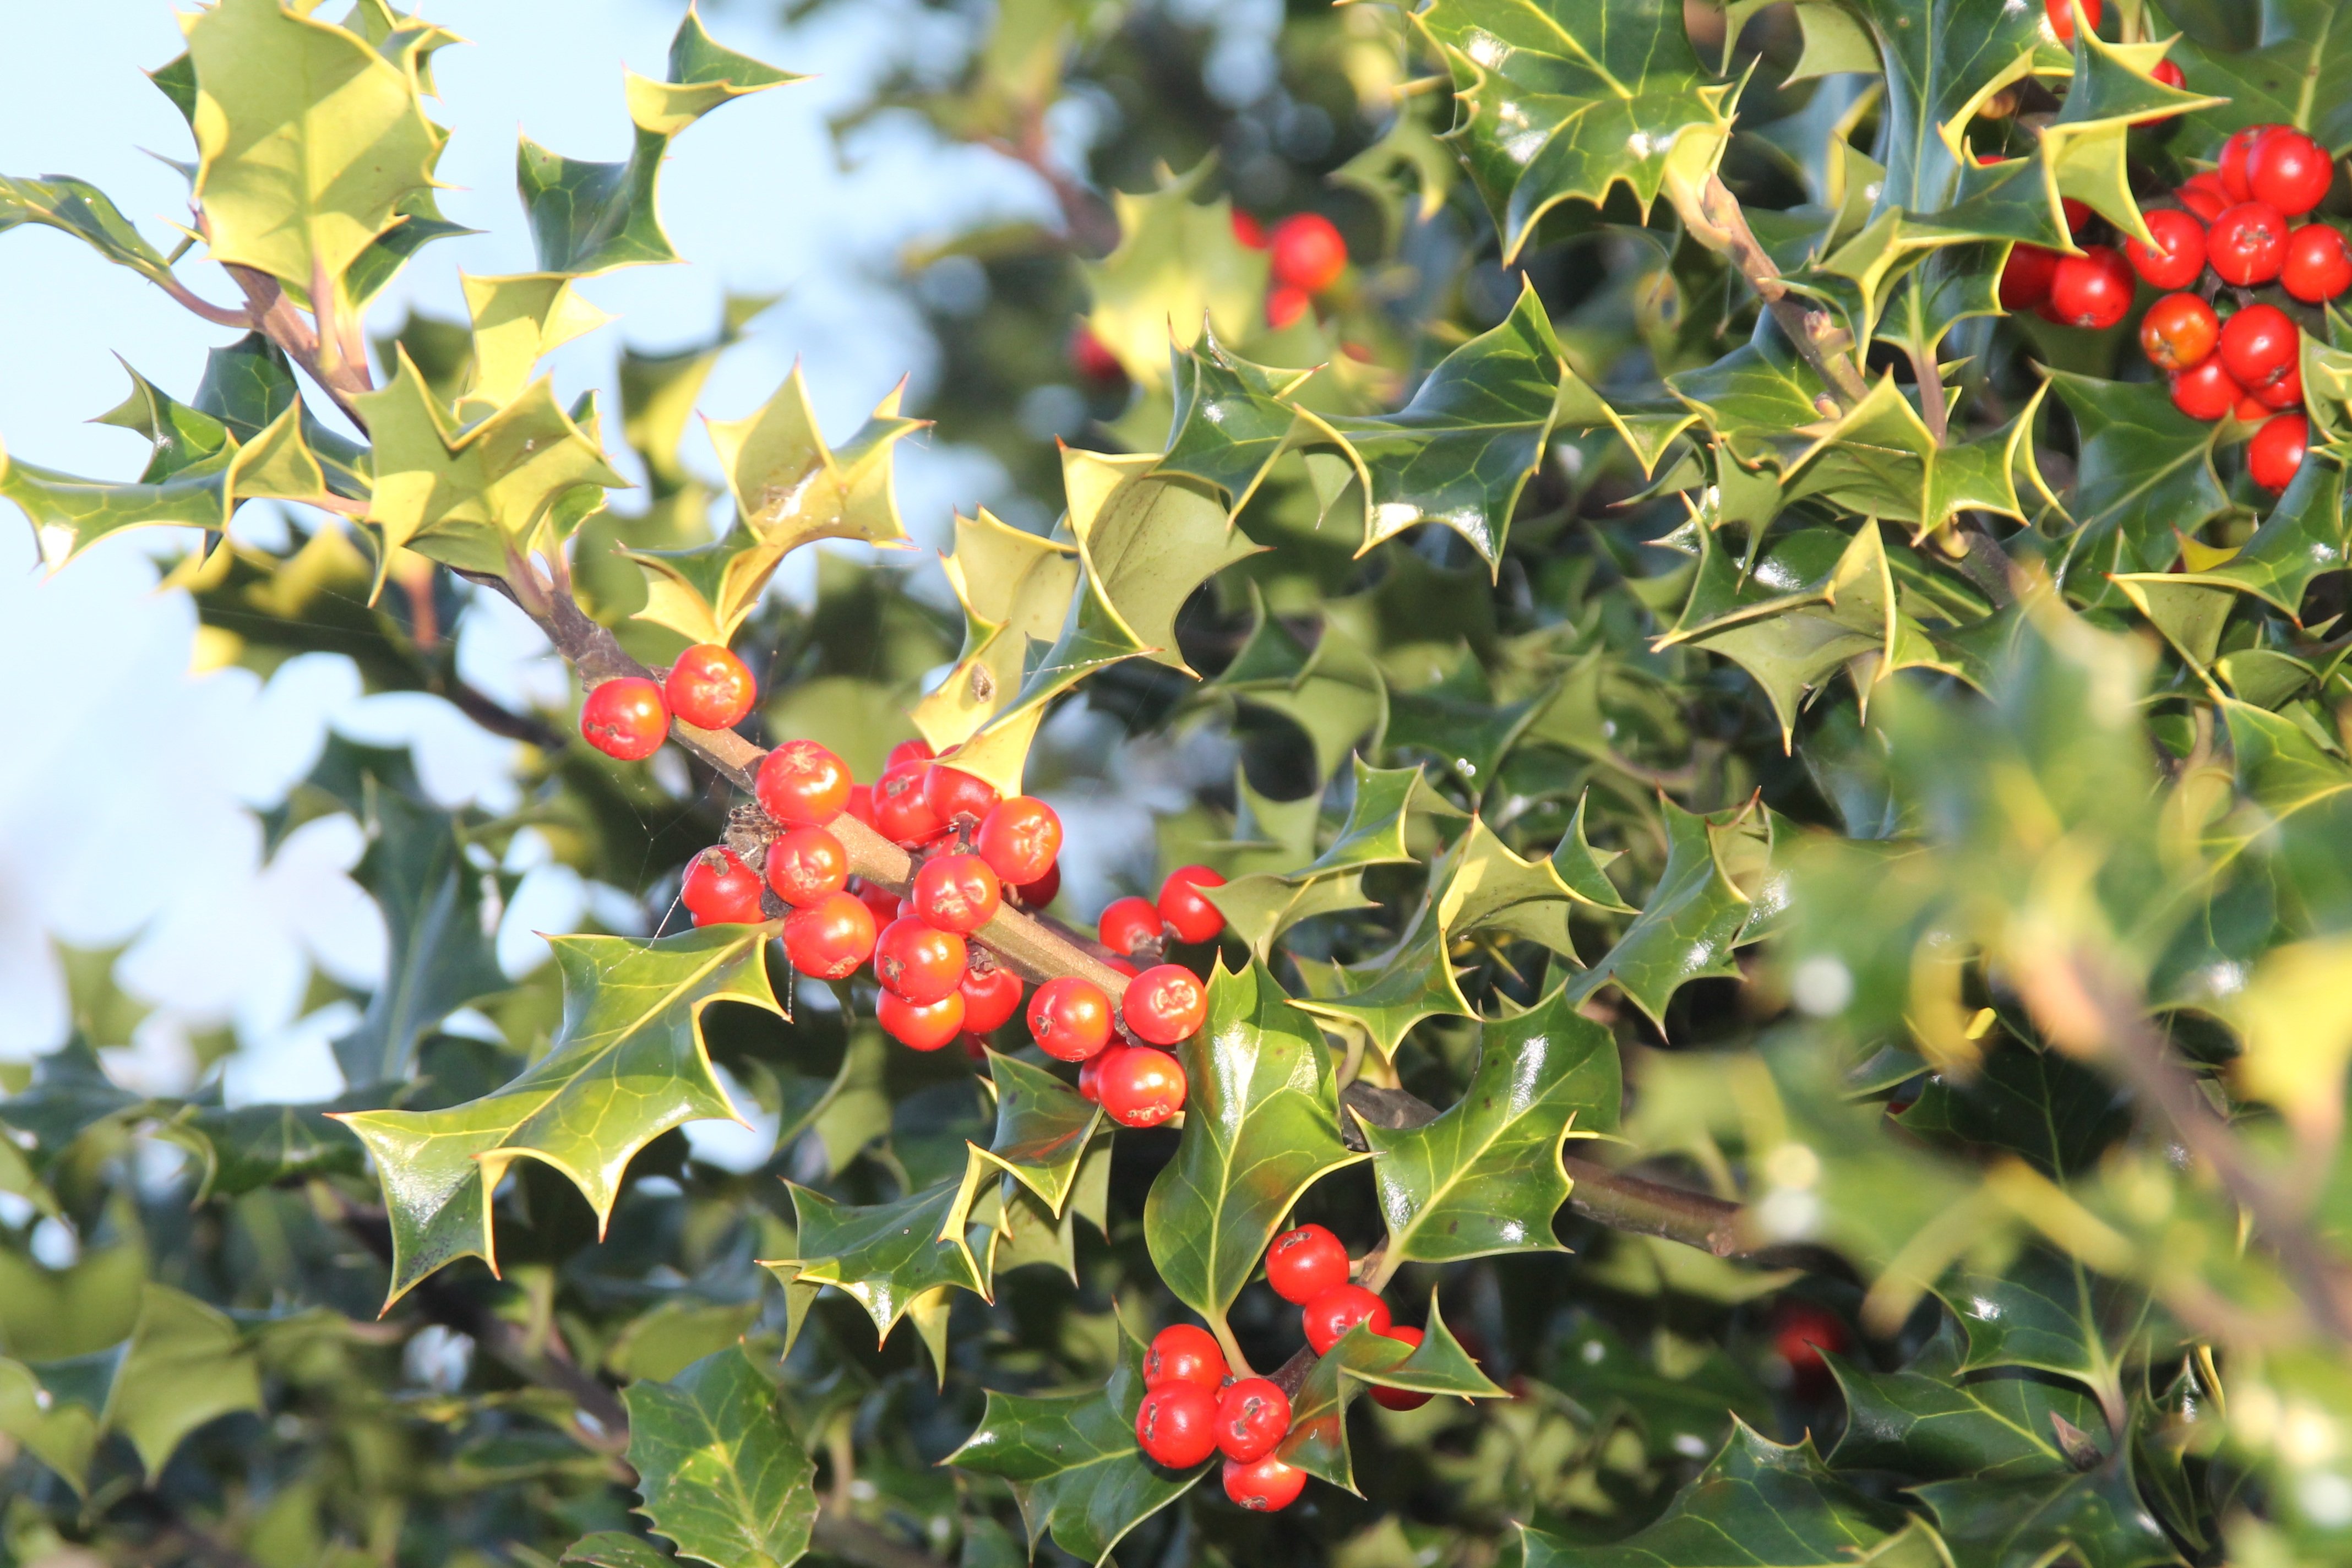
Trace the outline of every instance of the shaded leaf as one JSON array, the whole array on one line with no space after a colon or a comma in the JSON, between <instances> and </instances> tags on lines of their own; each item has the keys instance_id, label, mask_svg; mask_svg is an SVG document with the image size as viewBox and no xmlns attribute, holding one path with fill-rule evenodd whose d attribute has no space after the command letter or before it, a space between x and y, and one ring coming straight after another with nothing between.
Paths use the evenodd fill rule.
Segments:
<instances>
[{"instance_id":1,"label":"shaded leaf","mask_svg":"<svg viewBox=\"0 0 2352 1568\"><path fill-rule=\"evenodd\" d=\"M804 1554L817 1510L814 1465L791 1425L774 1387L740 1349L730 1346L696 1363L670 1381L634 1383L623 1392L630 1414L628 1462L637 1471L644 1512L656 1531L675 1542L680 1556L723 1568L783 1568Z\"/></svg>"}]
</instances>

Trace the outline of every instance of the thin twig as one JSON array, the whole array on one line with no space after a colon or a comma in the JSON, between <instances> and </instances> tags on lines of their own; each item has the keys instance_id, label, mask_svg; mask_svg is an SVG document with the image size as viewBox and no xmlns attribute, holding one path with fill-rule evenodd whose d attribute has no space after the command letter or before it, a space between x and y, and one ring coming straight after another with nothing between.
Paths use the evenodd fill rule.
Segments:
<instances>
[{"instance_id":1,"label":"thin twig","mask_svg":"<svg viewBox=\"0 0 2352 1568\"><path fill-rule=\"evenodd\" d=\"M1799 353L1820 374L1840 405L1849 408L1861 402L1869 390L1852 356L1853 341L1828 309L1793 291L1757 239L1738 200L1717 176L1710 175L1694 202L1678 203L1678 210L1690 232L1708 247L1725 255L1757 292Z\"/></svg>"},{"instance_id":2,"label":"thin twig","mask_svg":"<svg viewBox=\"0 0 2352 1568\"><path fill-rule=\"evenodd\" d=\"M277 278L253 268L231 263L226 269L246 295L248 302L247 321L276 342L363 433L368 428L364 418L351 403L352 395L371 389L364 365L343 360L331 371L321 360L318 333L285 293Z\"/></svg>"},{"instance_id":3,"label":"thin twig","mask_svg":"<svg viewBox=\"0 0 2352 1568\"><path fill-rule=\"evenodd\" d=\"M1914 346L1906 350L1912 364L1920 399L1922 417L1935 441L1940 445L1946 440L1948 429L1949 411L1939 364L1933 347L1923 350Z\"/></svg>"},{"instance_id":4,"label":"thin twig","mask_svg":"<svg viewBox=\"0 0 2352 1568\"><path fill-rule=\"evenodd\" d=\"M2018 566L2003 547L1972 515L1962 513L1955 521L1951 538L1961 546L1959 553L1952 558L1960 571L2000 609L2016 603Z\"/></svg>"}]
</instances>

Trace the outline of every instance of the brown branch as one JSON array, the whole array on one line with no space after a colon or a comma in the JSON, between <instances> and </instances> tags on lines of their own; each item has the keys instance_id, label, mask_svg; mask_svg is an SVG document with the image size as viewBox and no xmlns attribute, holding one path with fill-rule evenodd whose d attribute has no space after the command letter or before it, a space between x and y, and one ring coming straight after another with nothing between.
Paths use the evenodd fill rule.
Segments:
<instances>
[{"instance_id":1,"label":"brown branch","mask_svg":"<svg viewBox=\"0 0 2352 1568\"><path fill-rule=\"evenodd\" d=\"M2006 608L2017 601L2019 567L2002 546L1972 515L1962 513L1956 521L1949 540L1959 546L1957 555L1946 551L1964 575L1999 608Z\"/></svg>"},{"instance_id":2,"label":"brown branch","mask_svg":"<svg viewBox=\"0 0 2352 1568\"><path fill-rule=\"evenodd\" d=\"M176 279L167 274L152 279L168 296L202 319L215 325L249 330L255 326L250 310L215 305L194 293Z\"/></svg>"},{"instance_id":3,"label":"brown branch","mask_svg":"<svg viewBox=\"0 0 2352 1568\"><path fill-rule=\"evenodd\" d=\"M340 355L332 370L322 362L318 332L285 293L277 278L253 268L230 263L226 268L246 295L248 304L247 321L274 341L363 433L368 424L350 401L353 395L373 389L364 365Z\"/></svg>"},{"instance_id":4,"label":"brown branch","mask_svg":"<svg viewBox=\"0 0 2352 1568\"><path fill-rule=\"evenodd\" d=\"M1116 215L1097 193L1059 167L1053 159L1045 135L1042 113L1032 108L1024 112L1022 132L1017 141L995 135L981 138L982 144L1030 169L1050 187L1062 212L1066 232L1075 250L1092 258L1106 256L1116 247L1121 237Z\"/></svg>"},{"instance_id":5,"label":"brown branch","mask_svg":"<svg viewBox=\"0 0 2352 1568\"><path fill-rule=\"evenodd\" d=\"M1692 235L1710 248L1725 255L1754 289L1799 353L1820 374L1841 405L1850 408L1865 397L1868 389L1852 356L1853 341L1828 309L1792 291L1749 227L1738 201L1717 175L1710 174L1693 198L1677 198L1677 209Z\"/></svg>"},{"instance_id":6,"label":"brown branch","mask_svg":"<svg viewBox=\"0 0 2352 1568\"><path fill-rule=\"evenodd\" d=\"M1939 364L1932 347L1923 351L1915 346L1906 351L1911 361L1920 398L1922 417L1935 441L1939 445L1945 441L1948 430L1949 412Z\"/></svg>"}]
</instances>

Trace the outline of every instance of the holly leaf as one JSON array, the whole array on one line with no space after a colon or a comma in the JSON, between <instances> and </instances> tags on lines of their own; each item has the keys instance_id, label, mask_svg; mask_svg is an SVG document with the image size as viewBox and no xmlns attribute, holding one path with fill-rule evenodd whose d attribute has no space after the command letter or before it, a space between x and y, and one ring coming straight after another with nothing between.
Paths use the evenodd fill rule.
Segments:
<instances>
[{"instance_id":1,"label":"holly leaf","mask_svg":"<svg viewBox=\"0 0 2352 1568\"><path fill-rule=\"evenodd\" d=\"M2095 1390L2116 1391L2126 1345L2138 1332L2147 1302L2137 1290L2105 1280L2078 1260L2043 1247L2032 1247L1999 1273L1963 1267L1936 1289L1963 1329L1968 1345L1961 1371L2015 1366L2076 1378Z\"/></svg>"},{"instance_id":2,"label":"holly leaf","mask_svg":"<svg viewBox=\"0 0 2352 1568\"><path fill-rule=\"evenodd\" d=\"M71 176L52 175L40 178L0 176L0 234L27 223L53 227L80 238L107 259L168 287L175 284L164 258L144 238L106 195L89 183Z\"/></svg>"},{"instance_id":3,"label":"holly leaf","mask_svg":"<svg viewBox=\"0 0 2352 1568\"><path fill-rule=\"evenodd\" d=\"M1272 712L1302 732L1313 750L1318 778L1328 780L1336 773L1341 760L1368 737L1376 752L1389 717L1389 686L1377 660L1335 622L1327 618L1310 650L1280 620L1265 612L1262 595L1254 582L1250 586L1254 625L1241 655L1215 679L1214 689L1230 697L1237 708Z\"/></svg>"},{"instance_id":4,"label":"holly leaf","mask_svg":"<svg viewBox=\"0 0 2352 1568\"><path fill-rule=\"evenodd\" d=\"M776 1389L740 1347L730 1346L696 1362L667 1382L634 1382L623 1392L629 1414L628 1463L636 1472L643 1513L657 1531L674 1542L680 1556L722 1568L784 1568L806 1552L818 1506L814 1486L814 1466L790 1423Z\"/></svg>"},{"instance_id":5,"label":"holly leaf","mask_svg":"<svg viewBox=\"0 0 2352 1568\"><path fill-rule=\"evenodd\" d=\"M1666 800L1659 805L1669 839L1668 859L1651 898L1607 954L1569 984L1571 1000L1581 1000L1612 981L1648 1017L1662 1026L1664 1008L1680 986L1694 978L1737 975L1732 957L1759 906L1735 878L1735 870L1757 882L1770 840L1769 822L1758 805L1706 816L1692 815Z\"/></svg>"},{"instance_id":6,"label":"holly leaf","mask_svg":"<svg viewBox=\"0 0 2352 1568\"><path fill-rule=\"evenodd\" d=\"M1888 1470L1929 1480L1969 1479L1995 1483L2074 1474L2074 1467L2059 1443L2053 1417L2084 1432L2104 1429L2104 1420L2095 1399L2073 1385L2017 1375L1964 1377L1965 1342L1956 1321L1946 1317L1934 1336L1901 1372L1882 1374L1835 1355L1826 1358L1847 1401L1848 1422L1829 1460L1836 1468Z\"/></svg>"},{"instance_id":7,"label":"holly leaf","mask_svg":"<svg viewBox=\"0 0 2352 1568\"><path fill-rule=\"evenodd\" d=\"M158 1477L181 1442L193 1431L215 1418L236 1412L259 1413L264 1406L257 1357L229 1317L192 1296L152 1281L144 1288L137 1323L110 1385L100 1424L102 1430L121 1433L131 1440L149 1478Z\"/></svg>"},{"instance_id":8,"label":"holly leaf","mask_svg":"<svg viewBox=\"0 0 2352 1568\"><path fill-rule=\"evenodd\" d=\"M2229 508L2229 501L2213 469L2212 457L2222 426L2182 415L2160 384L2120 384L2054 371L2047 373L2050 384L2074 423L2079 445L2076 481L2069 508L2077 526L2067 543L2060 575L2079 595L2096 597L2104 574L2163 573L2179 553L2179 539Z\"/></svg>"},{"instance_id":9,"label":"holly leaf","mask_svg":"<svg viewBox=\"0 0 2352 1568\"><path fill-rule=\"evenodd\" d=\"M2021 1479L1968 1477L1933 1482L1907 1489L1934 1512L1943 1538L1956 1562L1998 1563L2063 1561L2070 1556L2107 1568L2152 1568L2182 1561L2172 1542L2141 1497L2126 1448L2087 1472Z\"/></svg>"},{"instance_id":10,"label":"holly leaf","mask_svg":"<svg viewBox=\"0 0 2352 1568\"><path fill-rule=\"evenodd\" d=\"M1454 126L1446 135L1500 230L1506 264L1516 258L1547 210L1567 200L1601 205L1617 184L1624 183L1644 211L1671 180L1695 188L1712 174L1728 139L1733 83L1711 81L1688 38L1681 8L1671 0L1615 0L1600 10L1576 0L1439 0L1412 18L1450 70L1456 109Z\"/></svg>"},{"instance_id":11,"label":"holly leaf","mask_svg":"<svg viewBox=\"0 0 2352 1568\"><path fill-rule=\"evenodd\" d=\"M1055 1217L1063 1212L1085 1152L1103 1116L1099 1107L1042 1067L991 1051L987 1059L997 1095L997 1119L993 1136L987 1150L973 1149L974 1157L1000 1169L1043 1202Z\"/></svg>"},{"instance_id":12,"label":"holly leaf","mask_svg":"<svg viewBox=\"0 0 2352 1568\"><path fill-rule=\"evenodd\" d=\"M1263 964L1255 961L1237 973L1218 966L1210 982L1207 1022L1179 1051L1191 1089L1177 1153L1154 1182L1144 1208L1145 1241L1164 1282L1176 1297L1216 1322L1258 1267L1262 1254L1300 1194L1318 1178L1356 1160L1340 1138L1335 1082L1317 1029L1283 993Z\"/></svg>"},{"instance_id":13,"label":"holly leaf","mask_svg":"<svg viewBox=\"0 0 2352 1568\"><path fill-rule=\"evenodd\" d=\"M565 158L525 137L519 142L518 182L535 243L540 273L590 276L626 266L678 261L659 220L657 202L658 172L674 137L704 114L735 98L802 79L716 45L690 7L672 41L666 83L626 73L624 86L634 131L631 156L623 163L599 163Z\"/></svg>"},{"instance_id":14,"label":"holly leaf","mask_svg":"<svg viewBox=\"0 0 2352 1568\"><path fill-rule=\"evenodd\" d=\"M425 1112L383 1110L337 1114L368 1148L379 1170L394 1247L388 1305L432 1271L460 1257L478 1256L497 1268L489 1195L514 1159L531 1157L569 1177L605 1226L629 1160L659 1134L693 1119L741 1119L712 1069L703 1037L703 1015L715 1001L736 1001L782 1015L768 977L761 945L774 931L763 925L718 925L651 940L589 935L549 937L564 993L563 1018L545 1056L499 1091L454 1107Z\"/></svg>"},{"instance_id":15,"label":"holly leaf","mask_svg":"<svg viewBox=\"0 0 2352 1568\"><path fill-rule=\"evenodd\" d=\"M1144 387L1158 389L1169 381L1173 333L1196 330L1202 323L1227 342L1241 342L1257 327L1268 275L1267 253L1244 246L1233 232L1231 202L1223 196L1204 205L1192 199L1213 166L1205 161L1182 175L1168 178L1158 190L1138 195L1116 191L1111 198L1121 238L1102 261L1083 264L1094 302L1087 322L1093 335L1118 358L1130 378Z\"/></svg>"},{"instance_id":16,"label":"holly leaf","mask_svg":"<svg viewBox=\"0 0 2352 1568\"><path fill-rule=\"evenodd\" d=\"M1329 977L1335 990L1316 990L1295 1005L1306 1012L1361 1027L1385 1058L1392 1058L1400 1042L1414 1025L1432 1016L1472 1017L1476 1016L1460 988L1448 934L1423 909L1418 922L1388 954L1358 969L1337 970Z\"/></svg>"},{"instance_id":17,"label":"holly leaf","mask_svg":"<svg viewBox=\"0 0 2352 1568\"><path fill-rule=\"evenodd\" d=\"M2162 574L2160 582L2171 585L2193 584L2222 588L2256 597L2299 619L2304 595L2316 576L2345 568L2347 563L2343 468L2315 450L2251 538L2221 563L2203 569Z\"/></svg>"},{"instance_id":18,"label":"holly leaf","mask_svg":"<svg viewBox=\"0 0 2352 1568\"><path fill-rule=\"evenodd\" d=\"M1830 422L1808 421L1800 433L1812 440L1782 468L1783 500L1788 503L1817 494L1854 513L1913 524L1920 533L1941 527L1962 511L1975 510L2023 518L2014 479L2021 461L2031 463L2029 436L2042 389L2008 424L1984 436L1948 444L1935 438L1906 393L1888 374L1855 406Z\"/></svg>"},{"instance_id":19,"label":"holly leaf","mask_svg":"<svg viewBox=\"0 0 2352 1568\"><path fill-rule=\"evenodd\" d=\"M1516 1017L1482 1026L1477 1066L1461 1100L1424 1126L1403 1130L1363 1124L1392 1259L1442 1263L1504 1252L1559 1250L1551 1220L1571 1188L1559 1156L1570 1134L1614 1131L1622 1090L1614 1038L1606 1028L1577 1014L1563 987Z\"/></svg>"},{"instance_id":20,"label":"holly leaf","mask_svg":"<svg viewBox=\"0 0 2352 1568\"><path fill-rule=\"evenodd\" d=\"M470 424L516 402L527 392L539 362L555 349L605 323L612 318L579 296L570 275L533 274L459 277L470 320L470 357L457 409L460 421ZM625 358L625 406L629 384ZM655 468L656 459L648 456L648 468Z\"/></svg>"},{"instance_id":21,"label":"holly leaf","mask_svg":"<svg viewBox=\"0 0 2352 1568\"><path fill-rule=\"evenodd\" d=\"M213 259L265 272L320 310L322 328L356 327L355 300L345 274L395 220L404 202L431 195L434 171L446 134L424 115L417 79L356 34L269 0L221 0L220 5L182 17L196 86L193 123L200 155L194 186ZM322 353L335 355L337 332L322 330Z\"/></svg>"},{"instance_id":22,"label":"holly leaf","mask_svg":"<svg viewBox=\"0 0 2352 1568\"><path fill-rule=\"evenodd\" d=\"M883 1339L923 1294L945 1287L957 1287L986 1299L991 1292L968 1240L968 1221L985 1166L975 1158L959 1176L888 1203L867 1205L845 1205L801 1184L789 1183L798 1221L797 1279L806 1284L832 1284L859 1302Z\"/></svg>"},{"instance_id":23,"label":"holly leaf","mask_svg":"<svg viewBox=\"0 0 2352 1568\"><path fill-rule=\"evenodd\" d=\"M1926 1568L1947 1561L1929 1532L1895 1506L1868 1498L1829 1474L1808 1439L1794 1446L1775 1445L1736 1418L1731 1436L1698 1477L1680 1491L1654 1521L1622 1541L1605 1546L1580 1546L1535 1529L1523 1529L1527 1568L1832 1568L1855 1564Z\"/></svg>"},{"instance_id":24,"label":"holly leaf","mask_svg":"<svg viewBox=\"0 0 2352 1568\"><path fill-rule=\"evenodd\" d=\"M2332 0L2261 0L2259 34L2252 47L2238 52L2182 37L2173 45L2173 57L2189 82L2228 100L2193 120L2186 150L2216 158L2221 143L2235 131L2252 125L2286 122L2308 132L2338 158L2352 149L2352 37L2337 25L2340 19Z\"/></svg>"},{"instance_id":25,"label":"holly leaf","mask_svg":"<svg viewBox=\"0 0 2352 1568\"><path fill-rule=\"evenodd\" d=\"M357 1177L365 1174L364 1152L352 1133L315 1107L289 1105L252 1105L231 1109L205 1106L178 1125L205 1142L205 1173L196 1200L233 1197L275 1184L317 1175L338 1174Z\"/></svg>"},{"instance_id":26,"label":"holly leaf","mask_svg":"<svg viewBox=\"0 0 2352 1568\"><path fill-rule=\"evenodd\" d=\"M1489 1380L1444 1324L1433 1294L1423 1342L1418 1347L1376 1333L1361 1324L1352 1328L1309 1368L1292 1403L1292 1426L1276 1451L1281 1461L1355 1493L1351 1452L1346 1431L1347 1409L1366 1384L1473 1399L1507 1397L1507 1392Z\"/></svg>"},{"instance_id":27,"label":"holly leaf","mask_svg":"<svg viewBox=\"0 0 2352 1568\"><path fill-rule=\"evenodd\" d=\"M378 902L389 939L386 970L355 1030L335 1042L335 1056L347 1083L356 1086L398 1081L409 1077L417 1042L452 1011L479 997L507 988L483 906L484 874L467 863L457 820L369 773L363 818L369 833L369 846L352 876Z\"/></svg>"},{"instance_id":28,"label":"holly leaf","mask_svg":"<svg viewBox=\"0 0 2352 1568\"><path fill-rule=\"evenodd\" d=\"M1302 415L1321 439L1334 444L1350 464L1365 497L1365 534L1360 554L1419 522L1437 522L1456 531L1496 572L1517 499L1558 428L1612 428L1638 453L1643 447L1612 408L1571 370L1531 282L1526 281L1507 320L1454 350L1433 369L1405 407L1395 414L1366 416Z\"/></svg>"},{"instance_id":29,"label":"holly leaf","mask_svg":"<svg viewBox=\"0 0 2352 1568\"><path fill-rule=\"evenodd\" d=\"M955 552L941 559L941 567L965 614L963 649L948 675L909 713L926 740L938 751L959 745L1013 698L1022 686L1030 642L1049 643L1060 633L1079 580L1076 548L1007 525L982 507L974 518L955 517Z\"/></svg>"},{"instance_id":30,"label":"holly leaf","mask_svg":"<svg viewBox=\"0 0 2352 1568\"><path fill-rule=\"evenodd\" d=\"M1330 847L1297 872L1250 872L1203 892L1226 918L1229 931L1247 943L1259 961L1269 960L1272 943L1293 924L1318 915L1370 907L1362 891L1362 870L1375 865L1410 863L1412 858L1403 841L1412 812L1443 801L1427 789L1421 768L1379 769L1358 757L1354 758L1354 790L1347 820Z\"/></svg>"},{"instance_id":31,"label":"holly leaf","mask_svg":"<svg viewBox=\"0 0 2352 1568\"><path fill-rule=\"evenodd\" d=\"M559 1564L584 1564L591 1568L665 1568L676 1560L656 1546L640 1537L615 1531L591 1532L566 1550Z\"/></svg>"},{"instance_id":32,"label":"holly leaf","mask_svg":"<svg viewBox=\"0 0 2352 1568\"><path fill-rule=\"evenodd\" d=\"M1206 322L1191 349L1171 347L1171 357L1174 407L1167 446L1158 471L1188 475L1224 490L1234 514L1242 510L1278 456L1286 448L1300 418L1287 399L1315 373L1311 370L1280 370L1250 363L1227 350Z\"/></svg>"},{"instance_id":33,"label":"holly leaf","mask_svg":"<svg viewBox=\"0 0 2352 1568\"><path fill-rule=\"evenodd\" d=\"M1134 1422L1145 1392L1142 1375L1143 1347L1120 1327L1118 1362L1103 1389L1065 1394L1026 1395L988 1391L980 1425L945 1462L1008 1482L1019 1503L1032 1548L1049 1533L1057 1546L1083 1561L1099 1565L1134 1527L1180 1497L1209 1471L1205 1465L1186 1472L1172 1472L1146 1460L1137 1445Z\"/></svg>"}]
</instances>

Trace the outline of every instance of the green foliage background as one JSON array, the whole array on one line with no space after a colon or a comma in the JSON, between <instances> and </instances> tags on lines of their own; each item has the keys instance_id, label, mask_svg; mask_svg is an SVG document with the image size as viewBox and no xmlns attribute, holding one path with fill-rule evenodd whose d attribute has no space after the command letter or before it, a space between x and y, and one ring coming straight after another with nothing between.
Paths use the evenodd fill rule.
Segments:
<instances>
[{"instance_id":1,"label":"green foliage background","mask_svg":"<svg viewBox=\"0 0 2352 1568\"><path fill-rule=\"evenodd\" d=\"M202 300L99 191L64 175L0 179L0 226L58 226L225 325L198 387L135 389L108 417L154 441L140 476L91 479L0 458L52 563L142 523L206 531L173 570L222 658L346 652L374 690L436 691L529 748L526 806L501 819L433 806L405 756L336 742L267 828L351 812L392 940L390 974L337 1053L351 1090L332 1108L137 1097L99 1066L138 1019L99 954L75 958L77 1035L0 1098L0 1563L300 1564L1000 1563L1667 1565L2326 1563L2352 1556L2344 1074L2352 1047L2352 835L2345 605L2352 329L2305 311L2313 453L2275 501L2242 474L2242 426L2183 419L2123 341L2000 314L1992 286L2009 244L2063 245L2063 195L2121 234L2239 125L2283 118L2352 148L2352 28L2331 0L2125 0L2068 47L2037 5L1994 0L1461 0L1289 8L1276 88L1241 108L1217 99L1189 12L1135 0L1001 0L957 69L887 84L873 102L1033 164L1056 191L1062 225L950 236L903 263L946 365L931 400L824 435L796 375L753 416L713 426L716 477L678 456L700 385L757 302L693 351L623 359L618 408L559 402L538 361L598 322L575 279L668 259L656 174L699 116L793 80L687 18L662 79L629 79L633 155L607 164L520 147L535 271L467 282L467 322L371 319L367 303L435 237L434 26L392 10L222 0L155 80L190 119L192 191L247 300ZM573 744L570 714L505 712L459 680L450 629L488 592L512 596L592 678L728 637L762 676L755 737L824 740L866 773L918 730L1005 785L1149 797L1160 869L1202 860L1227 875L1210 1028L1185 1047L1194 1100L1183 1129L1117 1135L1014 1028L982 1064L886 1044L866 988L792 986L762 927L557 939L557 962L510 986L488 950L504 847L526 826L662 920L685 858L725 830L730 754L693 735L683 788ZM1293 1511L1260 1519L1135 1452L1140 1336L1189 1309L1262 1371L1297 1349L1296 1321L1253 1275L1266 1238L1297 1217L1332 1225L1428 1340L1418 1352L1358 1334L1305 1373L1286 1458L1320 1479ZM922 420L998 458L1018 495L955 528L952 616L911 553L826 554L807 607L763 593L791 551L822 540L903 544L889 464ZM1331 215L1355 259L1315 312L1265 326L1266 258L1234 237L1230 205ZM742 1176L692 1161L679 1125L740 1110L713 1064L778 1121L772 1158ZM1075 97L1104 124L1083 169L1054 163L1046 111ZM247 500L297 509L283 553L225 531ZM1125 366L1115 385L1070 369L1079 317ZM1828 1319L1843 1348L1810 1369L1789 1331ZM1370 1383L1444 1394L1411 1414L1354 1398ZM35 1262L39 1226L68 1229L78 1261ZM443 1028L467 1004L496 1020L497 1043Z\"/></svg>"}]
</instances>

